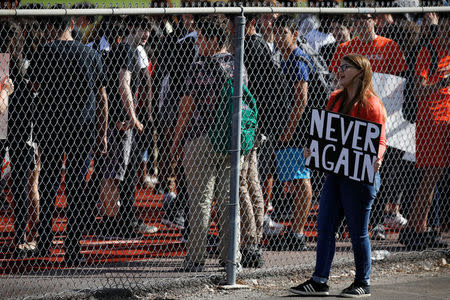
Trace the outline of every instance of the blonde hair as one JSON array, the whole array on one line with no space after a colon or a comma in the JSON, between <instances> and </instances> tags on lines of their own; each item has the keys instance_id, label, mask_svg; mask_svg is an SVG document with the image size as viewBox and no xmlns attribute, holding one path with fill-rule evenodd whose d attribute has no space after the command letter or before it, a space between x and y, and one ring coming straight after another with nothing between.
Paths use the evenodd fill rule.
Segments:
<instances>
[{"instance_id":1,"label":"blonde hair","mask_svg":"<svg viewBox=\"0 0 450 300\"><path fill-rule=\"evenodd\" d=\"M349 114L356 105L358 110L366 107L368 102L368 98L372 96L379 98L375 92L373 87L372 78L373 74L371 65L369 60L365 56L358 54L348 54L343 57L342 60L356 68L362 72L361 76L357 76L353 79L360 81L357 92L354 98L346 102L344 100L339 111L344 114ZM338 93L335 101L331 107L333 107L336 101L342 97L345 100L348 96L347 90L344 88ZM379 100L383 110L384 117L386 120L386 111L383 104L381 100Z\"/></svg>"}]
</instances>

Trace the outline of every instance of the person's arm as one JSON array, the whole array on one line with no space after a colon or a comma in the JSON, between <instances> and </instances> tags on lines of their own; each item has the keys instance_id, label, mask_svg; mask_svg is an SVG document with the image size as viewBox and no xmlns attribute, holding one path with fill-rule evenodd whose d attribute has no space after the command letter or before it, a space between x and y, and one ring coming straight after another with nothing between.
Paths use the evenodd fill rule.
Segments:
<instances>
[{"instance_id":1,"label":"person's arm","mask_svg":"<svg viewBox=\"0 0 450 300\"><path fill-rule=\"evenodd\" d=\"M294 97L295 97L294 105L290 114L288 124L280 138L280 142L285 143L289 142L291 139L293 134L304 111L308 101L308 81L299 80L295 85L295 93Z\"/></svg>"},{"instance_id":2,"label":"person's arm","mask_svg":"<svg viewBox=\"0 0 450 300\"><path fill-rule=\"evenodd\" d=\"M98 147L100 153L107 153L107 138L108 116L108 100L105 87L101 87L98 91L97 100L97 108L96 112L97 116L97 127L98 135L97 139Z\"/></svg>"},{"instance_id":3,"label":"person's arm","mask_svg":"<svg viewBox=\"0 0 450 300\"><path fill-rule=\"evenodd\" d=\"M151 88L152 84L152 80L151 75L148 69L149 68L141 68L139 72L139 76L141 79L141 83L139 89L138 98L137 102L143 106L147 111L148 122L153 123L152 114L152 90Z\"/></svg>"},{"instance_id":4,"label":"person's arm","mask_svg":"<svg viewBox=\"0 0 450 300\"><path fill-rule=\"evenodd\" d=\"M186 127L192 116L194 109L194 99L189 95L184 95L180 102L180 106L178 114L178 118L174 133L173 144L171 150L172 161L177 159L181 151L180 146L180 142L184 134Z\"/></svg>"},{"instance_id":5,"label":"person's arm","mask_svg":"<svg viewBox=\"0 0 450 300\"><path fill-rule=\"evenodd\" d=\"M125 69L121 69L119 73L119 90L121 97L123 105L130 119L131 123L129 127L133 127L137 129L140 134L143 130L143 125L138 119L135 112L132 94L131 89L131 72ZM126 125L124 129L129 129Z\"/></svg>"},{"instance_id":6,"label":"person's arm","mask_svg":"<svg viewBox=\"0 0 450 300\"><path fill-rule=\"evenodd\" d=\"M428 79L421 77L420 76L417 80L416 89L416 97L418 97L418 99L422 98L426 98L433 94L438 92L442 89L444 88L448 88L450 84L450 77L442 78L441 80L434 82L432 82Z\"/></svg>"},{"instance_id":7,"label":"person's arm","mask_svg":"<svg viewBox=\"0 0 450 300\"><path fill-rule=\"evenodd\" d=\"M381 167L383 160L384 154L387 148L386 129L386 114L385 110L382 105L382 103L380 99L378 99L375 111L373 114L369 114L374 116L374 122L376 122L382 125L380 137L380 142L378 150L378 155L376 160L373 166L375 174L377 172L378 172Z\"/></svg>"},{"instance_id":8,"label":"person's arm","mask_svg":"<svg viewBox=\"0 0 450 300\"><path fill-rule=\"evenodd\" d=\"M425 13L423 19L421 26L420 38L417 43L420 48L424 47L438 36L439 29L438 25L438 21L439 19L437 13L431 12L429 13Z\"/></svg>"},{"instance_id":9,"label":"person's arm","mask_svg":"<svg viewBox=\"0 0 450 300\"><path fill-rule=\"evenodd\" d=\"M443 69L438 71L431 77L429 73L431 61L431 55L427 49L423 48L420 52L418 56L416 61L415 80L415 95L417 99L427 98L433 94L444 88L448 88L450 81L450 77L447 75L450 73L447 66L447 70ZM432 78L436 79L436 76L440 76L439 72L445 72L440 80L432 80Z\"/></svg>"}]
</instances>

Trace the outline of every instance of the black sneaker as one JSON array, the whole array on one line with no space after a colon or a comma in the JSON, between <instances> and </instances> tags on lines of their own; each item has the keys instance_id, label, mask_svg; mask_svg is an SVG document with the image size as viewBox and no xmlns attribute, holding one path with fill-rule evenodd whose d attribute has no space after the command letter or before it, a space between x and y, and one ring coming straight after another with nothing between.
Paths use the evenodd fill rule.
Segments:
<instances>
[{"instance_id":1,"label":"black sneaker","mask_svg":"<svg viewBox=\"0 0 450 300\"><path fill-rule=\"evenodd\" d=\"M302 234L294 232L293 230L289 230L285 235L286 241L287 250L298 251L303 251L307 249L306 237Z\"/></svg>"},{"instance_id":2,"label":"black sneaker","mask_svg":"<svg viewBox=\"0 0 450 300\"><path fill-rule=\"evenodd\" d=\"M138 222L133 223L134 230L138 233L145 234L152 234L157 232L158 230L159 229L155 226L148 225L141 221L136 221Z\"/></svg>"},{"instance_id":3,"label":"black sneaker","mask_svg":"<svg viewBox=\"0 0 450 300\"><path fill-rule=\"evenodd\" d=\"M323 283L319 283L315 281L312 278L307 281L295 287L292 287L288 290L291 292L298 295L311 296L325 296L329 295L329 287L327 284Z\"/></svg>"},{"instance_id":4,"label":"black sneaker","mask_svg":"<svg viewBox=\"0 0 450 300\"><path fill-rule=\"evenodd\" d=\"M161 223L168 226L174 227L180 230L184 230L185 229L184 225L185 221L185 218L180 214L182 213L168 213L166 212L162 218Z\"/></svg>"},{"instance_id":5,"label":"black sneaker","mask_svg":"<svg viewBox=\"0 0 450 300\"><path fill-rule=\"evenodd\" d=\"M349 287L348 287L342 291L340 295L341 297L350 298L358 298L367 297L371 296L370 290L370 286L368 285L361 284L353 282Z\"/></svg>"},{"instance_id":6,"label":"black sneaker","mask_svg":"<svg viewBox=\"0 0 450 300\"><path fill-rule=\"evenodd\" d=\"M243 248L241 252L242 256L241 261L243 267L246 268L262 268L265 262L264 258L264 254L261 248L260 248L256 246L251 246L253 247Z\"/></svg>"},{"instance_id":7,"label":"black sneaker","mask_svg":"<svg viewBox=\"0 0 450 300\"><path fill-rule=\"evenodd\" d=\"M271 237L266 237L268 242L266 246L267 249L273 251L303 251L307 249L306 237L302 234L295 233L291 228L289 230L278 235L270 236Z\"/></svg>"}]
</instances>

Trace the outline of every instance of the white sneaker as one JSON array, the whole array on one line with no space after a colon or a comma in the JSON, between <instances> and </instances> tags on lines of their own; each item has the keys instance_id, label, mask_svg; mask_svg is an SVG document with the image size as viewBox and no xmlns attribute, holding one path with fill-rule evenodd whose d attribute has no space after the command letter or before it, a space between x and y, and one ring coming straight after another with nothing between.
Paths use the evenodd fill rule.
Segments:
<instances>
[{"instance_id":1,"label":"white sneaker","mask_svg":"<svg viewBox=\"0 0 450 300\"><path fill-rule=\"evenodd\" d=\"M271 212L275 209L274 208L272 204L270 200L267 207L267 212Z\"/></svg>"},{"instance_id":2,"label":"white sneaker","mask_svg":"<svg viewBox=\"0 0 450 300\"><path fill-rule=\"evenodd\" d=\"M142 183L145 187L154 189L155 187L159 182L157 178L158 177L152 176L147 175L147 177L146 175L142 181Z\"/></svg>"},{"instance_id":3,"label":"white sneaker","mask_svg":"<svg viewBox=\"0 0 450 300\"><path fill-rule=\"evenodd\" d=\"M403 217L400 213L396 213L398 214L390 214L386 215L384 222L385 226L392 228L399 229L403 227L408 223L407 219Z\"/></svg>"},{"instance_id":4,"label":"white sneaker","mask_svg":"<svg viewBox=\"0 0 450 300\"><path fill-rule=\"evenodd\" d=\"M373 228L372 231L372 240L385 240L386 238L385 232L385 228L384 228L383 224L379 224Z\"/></svg>"},{"instance_id":5,"label":"white sneaker","mask_svg":"<svg viewBox=\"0 0 450 300\"><path fill-rule=\"evenodd\" d=\"M267 237L267 236L271 236L278 235L283 231L284 227L284 225L276 222L271 219L269 215L265 214L264 216L263 231L263 235Z\"/></svg>"},{"instance_id":6,"label":"white sneaker","mask_svg":"<svg viewBox=\"0 0 450 300\"><path fill-rule=\"evenodd\" d=\"M284 225L276 222L267 214L265 215L264 216L264 225L271 228L282 229L284 228Z\"/></svg>"}]
</instances>

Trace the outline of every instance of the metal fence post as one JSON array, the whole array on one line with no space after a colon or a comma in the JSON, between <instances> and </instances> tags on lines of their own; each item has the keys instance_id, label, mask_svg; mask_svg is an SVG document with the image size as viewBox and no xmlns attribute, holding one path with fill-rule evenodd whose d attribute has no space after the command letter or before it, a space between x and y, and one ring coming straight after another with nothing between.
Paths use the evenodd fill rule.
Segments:
<instances>
[{"instance_id":1,"label":"metal fence post","mask_svg":"<svg viewBox=\"0 0 450 300\"><path fill-rule=\"evenodd\" d=\"M228 254L226 267L227 279L227 285L236 285L236 255L239 248L237 236L239 217L238 219L239 187L240 163L240 143L241 121L241 108L242 90L243 78L242 74L243 70L244 41L245 19L243 13L235 17L234 22L234 79L233 86L234 90L233 99L232 137L231 154L230 202L229 203L229 226L228 233L229 237L228 242Z\"/></svg>"}]
</instances>

